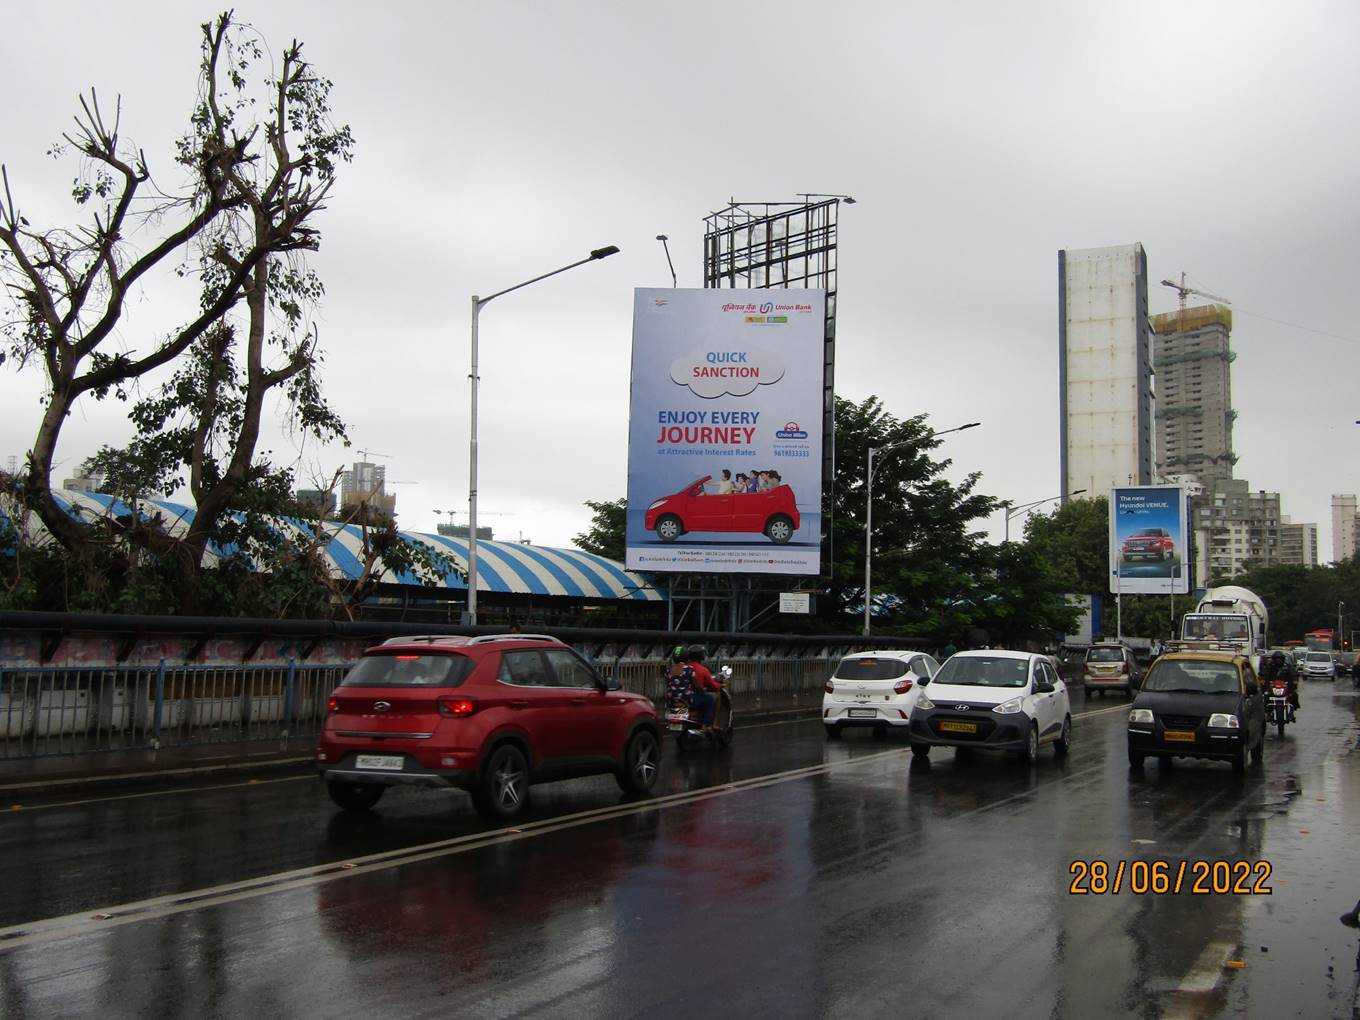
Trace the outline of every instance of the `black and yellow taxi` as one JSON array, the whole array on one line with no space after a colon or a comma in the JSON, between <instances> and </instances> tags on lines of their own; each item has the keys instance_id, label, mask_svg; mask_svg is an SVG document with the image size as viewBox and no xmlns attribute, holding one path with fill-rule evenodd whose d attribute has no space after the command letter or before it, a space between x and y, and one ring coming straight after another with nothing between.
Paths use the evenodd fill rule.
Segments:
<instances>
[{"instance_id":1,"label":"black and yellow taxi","mask_svg":"<svg viewBox=\"0 0 1360 1020\"><path fill-rule=\"evenodd\" d=\"M1265 731L1265 708L1260 684L1249 658L1228 648L1209 647L1184 647L1175 649L1158 659L1146 674L1130 709L1128 725L1128 754L1130 767L1140 768L1146 757L1171 758L1202 758L1230 762L1235 772L1260 761Z\"/></svg>"}]
</instances>

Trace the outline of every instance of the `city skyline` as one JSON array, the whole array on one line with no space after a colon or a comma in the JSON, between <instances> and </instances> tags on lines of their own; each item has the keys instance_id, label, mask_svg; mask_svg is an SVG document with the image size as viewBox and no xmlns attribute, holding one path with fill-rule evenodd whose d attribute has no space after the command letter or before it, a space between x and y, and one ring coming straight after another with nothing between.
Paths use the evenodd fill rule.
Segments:
<instances>
[{"instance_id":1,"label":"city skyline","mask_svg":"<svg viewBox=\"0 0 1360 1020\"><path fill-rule=\"evenodd\" d=\"M1356 491L1351 372L1356 357L1353 230L1357 139L1336 127L1352 120L1360 77L1348 53L1360 14L1343 3L1319 4L1310 18L1151 6L1132 20L1074 4L1037 13L995 4L980 24L962 13L852 4L822 47L824 76L800 101L733 118L730 102L797 77L810 4L760 11L697 3L658 22L597 3L535 12L411 5L400 19L373 17L368 7L306 3L236 7L275 52L295 37L334 87L335 118L354 127L357 161L339 173L315 263L329 291L316 318L326 355L323 383L355 446L297 451L275 415L260 448L299 468L298 487L313 487L368 447L389 453L387 476L422 482L399 495L404 528L435 532L438 510L466 506L468 300L617 243L617 257L497 301L482 317L482 504L505 529L559 547L590 525L585 500L617 499L625 493L629 319L633 287L671 284L663 232L682 287L700 284L703 215L736 200L791 200L806 191L855 195L840 217L837 393L854 401L876 392L899 418L925 412L936 429L980 419L983 426L945 440L953 479L980 470L979 491L1018 504L1057 495L1059 391L1052 355L1059 326L1052 253L1139 240L1148 251L1149 313L1175 311L1178 295L1154 282L1188 272L1191 286L1232 298L1237 474L1280 496L1292 519L1327 524L1332 493ZM74 167L44 155L90 87L122 99L122 133L142 146L162 187L177 184L171 146L193 102L198 27L217 7L150 2L135 20L92 2L37 7L10 27L11 114L1 155L15 196L33 224L75 222L68 195ZM101 441L127 438L126 405L83 401L68 423L55 474L69 477ZM22 456L36 432L41 374L0 371L0 456ZM174 321L195 296L172 282L148 281L134 296L119 340L130 349ZM692 73L716 23L741 38L761 38L761 59ZM1001 538L1001 513L985 522L991 538ZM1038 48L1012 45L1022 31Z\"/></svg>"}]
</instances>

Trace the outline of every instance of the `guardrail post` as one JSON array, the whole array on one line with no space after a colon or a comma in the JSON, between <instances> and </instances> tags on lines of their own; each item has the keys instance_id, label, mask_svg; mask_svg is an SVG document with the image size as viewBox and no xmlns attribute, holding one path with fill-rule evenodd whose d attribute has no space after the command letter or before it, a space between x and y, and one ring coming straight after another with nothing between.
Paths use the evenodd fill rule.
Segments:
<instances>
[{"instance_id":1,"label":"guardrail post","mask_svg":"<svg viewBox=\"0 0 1360 1020\"><path fill-rule=\"evenodd\" d=\"M292 718L295 693L296 669L296 660L293 656L289 658L288 671L286 681L283 711L283 725L281 738L285 740L289 737L289 729Z\"/></svg>"},{"instance_id":2,"label":"guardrail post","mask_svg":"<svg viewBox=\"0 0 1360 1020\"><path fill-rule=\"evenodd\" d=\"M153 748L159 749L161 742L162 719L164 703L165 673L165 660L163 656L159 661L156 683L153 719L153 735L152 744Z\"/></svg>"},{"instance_id":3,"label":"guardrail post","mask_svg":"<svg viewBox=\"0 0 1360 1020\"><path fill-rule=\"evenodd\" d=\"M765 661L764 656L758 654L755 661L756 665L755 690L757 704L761 703L762 686Z\"/></svg>"}]
</instances>

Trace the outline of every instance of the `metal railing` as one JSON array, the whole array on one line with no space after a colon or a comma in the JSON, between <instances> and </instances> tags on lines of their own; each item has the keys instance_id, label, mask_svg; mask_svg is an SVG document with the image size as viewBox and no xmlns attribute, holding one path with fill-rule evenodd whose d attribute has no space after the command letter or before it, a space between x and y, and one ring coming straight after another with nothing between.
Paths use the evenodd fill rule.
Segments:
<instances>
[{"instance_id":1,"label":"metal railing","mask_svg":"<svg viewBox=\"0 0 1360 1020\"><path fill-rule=\"evenodd\" d=\"M327 698L352 664L194 665L170 664L163 659L157 665L128 667L0 667L0 760L140 748L310 737L318 733L325 714ZM731 666L734 673L729 685L737 713L785 710L817 706L835 658L784 658L757 656L748 658L714 658L712 668ZM659 704L665 692L663 659L594 659L600 674L617 678L623 689L643 694Z\"/></svg>"},{"instance_id":2,"label":"metal railing","mask_svg":"<svg viewBox=\"0 0 1360 1020\"><path fill-rule=\"evenodd\" d=\"M163 660L158 665L131 667L42 667L0 668L0 759L79 754L86 752L304 736L316 733L324 716L326 698L348 668L344 665L191 666L169 665Z\"/></svg>"}]
</instances>

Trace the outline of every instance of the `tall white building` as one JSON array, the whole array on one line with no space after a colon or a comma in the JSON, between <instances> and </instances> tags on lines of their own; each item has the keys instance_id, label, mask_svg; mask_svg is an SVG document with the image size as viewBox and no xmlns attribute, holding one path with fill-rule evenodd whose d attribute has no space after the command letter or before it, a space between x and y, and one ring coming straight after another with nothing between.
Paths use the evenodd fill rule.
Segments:
<instances>
[{"instance_id":1,"label":"tall white building","mask_svg":"<svg viewBox=\"0 0 1360 1020\"><path fill-rule=\"evenodd\" d=\"M1332 536L1333 548L1332 559L1337 562L1347 559L1355 554L1357 547L1357 498L1355 494L1332 494Z\"/></svg>"},{"instance_id":2,"label":"tall white building","mask_svg":"<svg viewBox=\"0 0 1360 1020\"><path fill-rule=\"evenodd\" d=\"M1153 483L1154 405L1147 292L1146 256L1141 244L1114 247L1058 251L1060 310L1059 384L1061 449L1061 492L1084 490L1093 497L1115 487Z\"/></svg>"}]
</instances>

